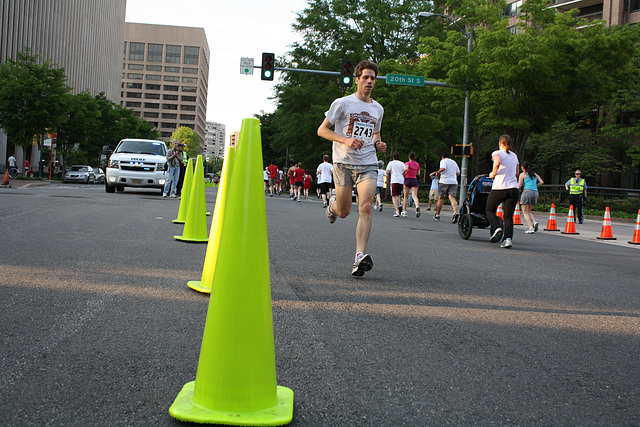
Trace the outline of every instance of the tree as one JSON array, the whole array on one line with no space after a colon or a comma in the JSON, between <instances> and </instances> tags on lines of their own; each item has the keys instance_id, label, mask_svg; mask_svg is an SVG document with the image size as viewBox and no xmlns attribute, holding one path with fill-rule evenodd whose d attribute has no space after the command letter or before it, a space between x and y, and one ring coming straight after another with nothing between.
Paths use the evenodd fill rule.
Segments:
<instances>
[{"instance_id":1,"label":"tree","mask_svg":"<svg viewBox=\"0 0 640 427\"><path fill-rule=\"evenodd\" d=\"M346 0L310 0L307 8L298 17L293 27L304 37L302 43L293 45L293 50L287 54L292 58L284 64L289 67L322 70L339 70L340 58L348 58L354 60L371 59L381 65L381 72L396 70L414 70L418 59L417 43L421 35L427 34L428 29L417 19L418 12L432 9L431 2L422 0L413 2L369 0L354 2ZM277 87L278 108L266 124L277 129L272 132L262 132L269 135L269 148L279 154L276 158L282 158L289 155L286 161L301 161L306 165L320 163L323 154L331 153L331 143L316 136L316 131L332 101L337 98L352 93L353 89L340 89L336 79L322 75L290 72L284 76L284 83ZM382 103L386 110L382 130L383 139L393 147L407 147L412 146L425 150L429 141L436 141L435 132L442 127L440 118L430 110L431 98L435 92L418 88L384 87L385 83L379 82L374 92L374 98Z\"/></svg>"},{"instance_id":2,"label":"tree","mask_svg":"<svg viewBox=\"0 0 640 427\"><path fill-rule=\"evenodd\" d=\"M471 89L471 100L477 110L476 121L487 131L510 134L514 140L516 153L522 158L527 141L532 134L546 132L559 119L577 111L591 108L607 102L615 89L626 86L635 81L638 72L632 66L631 60L635 54L638 30L629 26L608 28L603 21L588 22L574 18L575 12L560 13L548 8L547 0L529 0L523 5L519 24L509 29L507 18L500 19L501 3L483 2L474 7L467 1L452 5L448 13L465 17L461 25L473 29L475 45L471 54L467 53L463 40L464 36L458 31L447 32L446 38L428 37L422 40L423 53L428 53L432 68L444 70L448 82L454 86Z\"/></svg>"},{"instance_id":3,"label":"tree","mask_svg":"<svg viewBox=\"0 0 640 427\"><path fill-rule=\"evenodd\" d=\"M98 163L98 158L97 153L90 153L92 144L101 128L99 119L100 115L97 102L91 94L86 91L76 95L68 95L66 103L66 114L57 133L57 149L62 151L63 159L63 175L65 172L69 153L75 147L81 150L86 159L83 163L90 164L95 167ZM90 159L95 159L95 162L91 162Z\"/></svg>"},{"instance_id":4,"label":"tree","mask_svg":"<svg viewBox=\"0 0 640 427\"><path fill-rule=\"evenodd\" d=\"M63 68L57 68L47 60L42 61L38 55L31 55L27 52L17 53L17 60L7 59L0 67L0 125L7 135L10 142L23 147L31 146L34 135L41 134L53 129L57 129L59 125L64 119L67 97L71 89L66 83L66 78Z\"/></svg>"},{"instance_id":5,"label":"tree","mask_svg":"<svg viewBox=\"0 0 640 427\"><path fill-rule=\"evenodd\" d=\"M104 146L115 147L121 139L129 138L158 139L160 135L158 131L147 121L137 116L134 111L123 107L106 98L104 91L94 97L98 106L99 114L99 124L97 133L92 141L92 150L99 150Z\"/></svg>"},{"instance_id":6,"label":"tree","mask_svg":"<svg viewBox=\"0 0 640 427\"><path fill-rule=\"evenodd\" d=\"M172 140L177 139L181 143L185 144L185 151L189 159L190 157L195 159L197 155L201 153L200 144L200 138L196 132L192 129L185 126L180 126L176 131L172 133Z\"/></svg>"}]
</instances>

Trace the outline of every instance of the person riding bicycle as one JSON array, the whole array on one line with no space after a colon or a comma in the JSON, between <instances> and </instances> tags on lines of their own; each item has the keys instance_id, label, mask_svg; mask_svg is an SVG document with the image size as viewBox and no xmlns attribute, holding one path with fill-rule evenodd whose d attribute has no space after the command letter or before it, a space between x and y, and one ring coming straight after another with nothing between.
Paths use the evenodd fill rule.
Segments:
<instances>
[{"instance_id":1,"label":"person riding bicycle","mask_svg":"<svg viewBox=\"0 0 640 427\"><path fill-rule=\"evenodd\" d=\"M8 165L9 175L13 178L15 178L19 173L19 169L17 168L17 164L16 159L13 154L9 156L8 161Z\"/></svg>"}]
</instances>

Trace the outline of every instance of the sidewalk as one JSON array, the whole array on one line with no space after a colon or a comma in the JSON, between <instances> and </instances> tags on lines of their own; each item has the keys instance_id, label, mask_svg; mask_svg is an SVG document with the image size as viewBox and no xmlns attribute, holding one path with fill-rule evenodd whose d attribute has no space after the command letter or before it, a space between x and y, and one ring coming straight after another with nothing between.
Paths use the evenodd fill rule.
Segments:
<instances>
[{"instance_id":1,"label":"sidewalk","mask_svg":"<svg viewBox=\"0 0 640 427\"><path fill-rule=\"evenodd\" d=\"M32 179L10 179L9 187L14 188L26 188L41 187L50 185L54 183L62 183L62 181L54 180L48 180L44 179L40 180ZM4 188L9 188L7 187L1 187Z\"/></svg>"}]
</instances>

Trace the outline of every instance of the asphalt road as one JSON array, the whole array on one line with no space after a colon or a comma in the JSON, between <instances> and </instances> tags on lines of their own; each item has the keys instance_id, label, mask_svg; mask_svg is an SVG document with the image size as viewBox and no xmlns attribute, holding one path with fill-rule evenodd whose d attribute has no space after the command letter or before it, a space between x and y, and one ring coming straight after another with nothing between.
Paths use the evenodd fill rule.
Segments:
<instances>
[{"instance_id":1,"label":"asphalt road","mask_svg":"<svg viewBox=\"0 0 640 427\"><path fill-rule=\"evenodd\" d=\"M526 236L518 226L511 251L488 242L489 231L474 229L470 240L462 240L445 215L436 223L426 211L421 218L391 218L391 208L375 214L368 250L375 267L362 278L350 277L357 213L330 226L317 199L296 203L283 196L266 198L278 383L295 391L293 426L554 425L640 425L640 248L626 243L632 236L632 226L614 225L617 242L600 242L586 233L600 224L587 222L579 237L542 232ZM183 385L195 377L209 297L187 288L186 281L200 279L207 245L183 243L172 238L183 229L170 221L176 217L179 200L159 198L157 192L133 191L106 195L102 186L56 185L44 187L0 189L0 374L0 425L182 425L167 412ZM209 210L214 208L215 189L206 189Z\"/></svg>"}]
</instances>

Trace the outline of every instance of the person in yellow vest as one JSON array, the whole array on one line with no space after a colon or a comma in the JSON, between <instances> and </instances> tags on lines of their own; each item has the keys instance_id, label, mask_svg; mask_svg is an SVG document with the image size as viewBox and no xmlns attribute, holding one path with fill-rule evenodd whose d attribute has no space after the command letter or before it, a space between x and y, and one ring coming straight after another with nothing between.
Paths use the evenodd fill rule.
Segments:
<instances>
[{"instance_id":1,"label":"person in yellow vest","mask_svg":"<svg viewBox=\"0 0 640 427\"><path fill-rule=\"evenodd\" d=\"M569 201L574 208L575 212L575 218L578 220L579 224L583 224L583 201L587 196L587 186L585 181L582 177L582 172L579 170L575 170L575 178L572 178L565 183L565 187L569 192Z\"/></svg>"},{"instance_id":2,"label":"person in yellow vest","mask_svg":"<svg viewBox=\"0 0 640 427\"><path fill-rule=\"evenodd\" d=\"M188 156L186 152L184 151L184 147L183 143L178 145L183 147L183 157L182 161L180 165L180 175L177 186L176 193L179 198L181 196L182 188L184 182L184 178L186 173L186 167L188 163Z\"/></svg>"}]
</instances>

